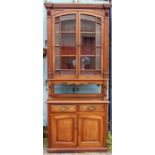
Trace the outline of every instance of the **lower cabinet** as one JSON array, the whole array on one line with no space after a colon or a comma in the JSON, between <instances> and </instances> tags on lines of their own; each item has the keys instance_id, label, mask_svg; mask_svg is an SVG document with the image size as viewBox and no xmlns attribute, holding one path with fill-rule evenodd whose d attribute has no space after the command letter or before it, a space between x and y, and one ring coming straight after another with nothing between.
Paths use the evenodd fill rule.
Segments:
<instances>
[{"instance_id":1,"label":"lower cabinet","mask_svg":"<svg viewBox=\"0 0 155 155\"><path fill-rule=\"evenodd\" d=\"M58 113L56 114L51 114L50 117L49 127L50 129L50 135L51 147L74 147L78 146L85 147L95 147L102 146L104 145L103 141L104 127L104 116L100 114L88 114L78 113L74 114L66 113L67 114L62 113Z\"/></svg>"},{"instance_id":2,"label":"lower cabinet","mask_svg":"<svg viewBox=\"0 0 155 155\"><path fill-rule=\"evenodd\" d=\"M60 146L61 147L69 146L67 147L77 146L77 115L75 114L58 114L54 115L51 115L51 137L50 137L52 142L52 146L56 147Z\"/></svg>"},{"instance_id":3,"label":"lower cabinet","mask_svg":"<svg viewBox=\"0 0 155 155\"><path fill-rule=\"evenodd\" d=\"M103 126L104 122L103 116L98 114L79 114L78 119L78 145L81 146L93 146L91 147L99 146L103 146L103 134L104 130Z\"/></svg>"},{"instance_id":4,"label":"lower cabinet","mask_svg":"<svg viewBox=\"0 0 155 155\"><path fill-rule=\"evenodd\" d=\"M68 152L80 152L91 151L89 152L98 151L104 151L107 149L106 146L107 124L107 108L108 104L91 103L82 103L80 104L76 103L64 104L59 103L55 104L48 104L48 140L49 144L48 148L48 152L61 152L59 153Z\"/></svg>"}]
</instances>

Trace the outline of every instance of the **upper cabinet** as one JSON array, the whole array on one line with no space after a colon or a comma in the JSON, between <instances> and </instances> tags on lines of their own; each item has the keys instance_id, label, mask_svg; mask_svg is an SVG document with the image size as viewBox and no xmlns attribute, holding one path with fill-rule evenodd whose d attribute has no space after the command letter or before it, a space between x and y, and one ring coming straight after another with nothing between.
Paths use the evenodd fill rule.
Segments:
<instances>
[{"instance_id":1,"label":"upper cabinet","mask_svg":"<svg viewBox=\"0 0 155 155\"><path fill-rule=\"evenodd\" d=\"M50 81L59 83L60 81L66 83L89 83L102 83L109 78L109 10L111 6L110 4L71 4L67 4L45 3L47 11L47 42L48 64L48 80Z\"/></svg>"},{"instance_id":2,"label":"upper cabinet","mask_svg":"<svg viewBox=\"0 0 155 155\"><path fill-rule=\"evenodd\" d=\"M94 14L88 14L80 12L78 13L73 13L65 14L54 16L54 32L54 38L53 59L54 73L55 71L54 77L57 78L85 78L88 76L98 76L102 77L102 69L101 71L103 64L101 63L103 60L102 55L103 49L102 44L103 40L102 33L103 23L103 19L101 16L97 16Z\"/></svg>"}]
</instances>

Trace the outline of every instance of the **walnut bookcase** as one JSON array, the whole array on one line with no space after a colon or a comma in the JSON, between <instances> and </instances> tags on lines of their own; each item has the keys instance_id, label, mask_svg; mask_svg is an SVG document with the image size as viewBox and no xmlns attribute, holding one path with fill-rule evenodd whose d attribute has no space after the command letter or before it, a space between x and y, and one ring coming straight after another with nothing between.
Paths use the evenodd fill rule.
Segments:
<instances>
[{"instance_id":1,"label":"walnut bookcase","mask_svg":"<svg viewBox=\"0 0 155 155\"><path fill-rule=\"evenodd\" d=\"M69 152L102 151L106 151L106 140L108 128L108 105L109 101L108 94L109 70L109 10L111 6L110 4L89 4L45 3L45 5L47 12L47 47L48 69L48 102L47 100L48 108L48 152ZM60 88L61 92L57 92L56 88ZM95 90L100 90L97 92L93 91Z\"/></svg>"}]
</instances>

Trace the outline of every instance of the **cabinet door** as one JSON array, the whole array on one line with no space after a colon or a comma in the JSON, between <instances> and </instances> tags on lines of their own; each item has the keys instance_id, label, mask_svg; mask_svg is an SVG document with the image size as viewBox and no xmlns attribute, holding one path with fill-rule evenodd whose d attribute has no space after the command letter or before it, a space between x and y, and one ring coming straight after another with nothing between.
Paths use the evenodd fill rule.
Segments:
<instances>
[{"instance_id":1,"label":"cabinet door","mask_svg":"<svg viewBox=\"0 0 155 155\"><path fill-rule=\"evenodd\" d=\"M103 36L102 36L104 28L103 25L103 17L100 16L96 14L88 14L83 13L79 12L81 13L76 13L62 14L54 17L54 25L53 32L54 30L53 37L54 38L53 45L53 56L54 76L57 78L63 77L68 78L75 78L80 77L85 78L91 75L92 76L97 76L101 77L102 73L103 65Z\"/></svg>"},{"instance_id":2,"label":"cabinet door","mask_svg":"<svg viewBox=\"0 0 155 155\"><path fill-rule=\"evenodd\" d=\"M101 69L102 63L101 65L102 59L101 51L102 49L102 40L101 42L102 37L101 36L102 32L101 30L102 26L101 21L102 21L101 17L99 17L87 14L80 14L80 39L81 41L80 46L81 44L80 53L80 75L101 75Z\"/></svg>"},{"instance_id":3,"label":"cabinet door","mask_svg":"<svg viewBox=\"0 0 155 155\"><path fill-rule=\"evenodd\" d=\"M103 129L104 131L103 126L103 116L98 114L79 114L78 124L79 126L78 136L78 140L79 146L93 146L91 147L99 146L103 146Z\"/></svg>"},{"instance_id":4,"label":"cabinet door","mask_svg":"<svg viewBox=\"0 0 155 155\"><path fill-rule=\"evenodd\" d=\"M58 77L62 75L62 73L64 77L66 74L68 78L69 75L69 77L76 74L76 52L76 14L67 14L61 16L55 17L55 39L54 43L55 49L55 72Z\"/></svg>"},{"instance_id":5,"label":"cabinet door","mask_svg":"<svg viewBox=\"0 0 155 155\"><path fill-rule=\"evenodd\" d=\"M74 114L63 114L59 113L61 114L53 115L51 117L51 121L52 121L51 123L52 127L51 125L52 135L51 134L52 141L52 146L76 146L77 144L77 128L76 130L77 124L77 116Z\"/></svg>"}]
</instances>

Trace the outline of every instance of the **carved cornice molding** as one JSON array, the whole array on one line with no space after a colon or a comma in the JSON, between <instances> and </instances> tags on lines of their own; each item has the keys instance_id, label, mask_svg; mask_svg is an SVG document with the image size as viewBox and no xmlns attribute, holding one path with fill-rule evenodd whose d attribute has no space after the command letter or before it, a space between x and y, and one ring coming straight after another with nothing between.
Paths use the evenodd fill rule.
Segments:
<instances>
[{"instance_id":1,"label":"carved cornice molding","mask_svg":"<svg viewBox=\"0 0 155 155\"><path fill-rule=\"evenodd\" d=\"M110 9L112 5L110 4L85 4L71 3L44 3L44 4L47 10L48 9Z\"/></svg>"}]
</instances>

